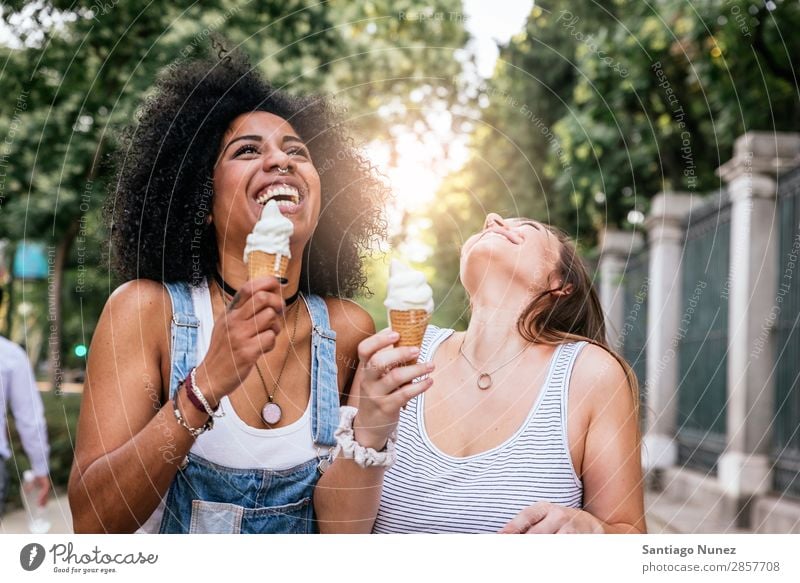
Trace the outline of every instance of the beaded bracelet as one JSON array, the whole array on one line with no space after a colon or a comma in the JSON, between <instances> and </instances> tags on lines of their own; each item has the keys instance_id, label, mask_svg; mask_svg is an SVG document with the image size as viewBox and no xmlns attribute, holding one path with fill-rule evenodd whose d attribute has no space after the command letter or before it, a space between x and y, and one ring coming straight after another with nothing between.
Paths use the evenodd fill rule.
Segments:
<instances>
[{"instance_id":1,"label":"beaded bracelet","mask_svg":"<svg viewBox=\"0 0 800 583\"><path fill-rule=\"evenodd\" d=\"M225 415L224 410L221 410L218 404L216 409L212 409L210 405L200 389L197 385L195 376L196 372L196 367L191 369L189 376L183 382L187 388L187 395L191 403L200 411L207 414L211 417L215 417L219 418Z\"/></svg>"},{"instance_id":2,"label":"beaded bracelet","mask_svg":"<svg viewBox=\"0 0 800 583\"><path fill-rule=\"evenodd\" d=\"M181 412L177 400L177 393L173 403L173 414L178 423L183 427L195 438L199 437L203 433L213 428L214 424L213 417L209 417L205 424L200 427L196 428L191 427L186 421Z\"/></svg>"}]
</instances>

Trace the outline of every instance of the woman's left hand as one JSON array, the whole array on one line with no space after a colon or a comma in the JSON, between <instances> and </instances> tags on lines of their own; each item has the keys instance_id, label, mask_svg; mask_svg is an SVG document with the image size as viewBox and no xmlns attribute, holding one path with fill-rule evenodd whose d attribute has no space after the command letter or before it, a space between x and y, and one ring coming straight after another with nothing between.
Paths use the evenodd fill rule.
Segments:
<instances>
[{"instance_id":1,"label":"woman's left hand","mask_svg":"<svg viewBox=\"0 0 800 583\"><path fill-rule=\"evenodd\" d=\"M586 511L570 508L547 502L538 502L524 509L513 519L498 532L504 534L574 534L578 533L601 534L605 532L601 521Z\"/></svg>"}]
</instances>

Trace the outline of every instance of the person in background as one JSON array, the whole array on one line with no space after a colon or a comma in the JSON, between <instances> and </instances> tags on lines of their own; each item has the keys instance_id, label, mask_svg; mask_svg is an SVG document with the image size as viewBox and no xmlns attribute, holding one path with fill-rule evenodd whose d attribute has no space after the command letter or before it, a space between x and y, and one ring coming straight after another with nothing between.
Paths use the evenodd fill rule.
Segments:
<instances>
[{"instance_id":1,"label":"person in background","mask_svg":"<svg viewBox=\"0 0 800 583\"><path fill-rule=\"evenodd\" d=\"M23 447L31 465L35 478L34 484L39 493L38 500L39 506L45 506L49 495L50 485L48 464L49 446L43 404L36 385L32 369L25 350L18 345L0 335L0 409L4 413L0 418L0 519L4 512L10 481L8 462L12 456L12 452L7 425L7 413L10 406ZM2 290L0 290L0 304L2 304Z\"/></svg>"}]
</instances>

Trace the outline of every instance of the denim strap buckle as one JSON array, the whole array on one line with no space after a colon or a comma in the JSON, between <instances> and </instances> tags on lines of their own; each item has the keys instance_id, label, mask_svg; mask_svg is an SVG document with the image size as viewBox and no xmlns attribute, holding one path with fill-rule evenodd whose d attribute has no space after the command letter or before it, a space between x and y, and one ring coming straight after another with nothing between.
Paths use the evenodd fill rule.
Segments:
<instances>
[{"instance_id":1,"label":"denim strap buckle","mask_svg":"<svg viewBox=\"0 0 800 583\"><path fill-rule=\"evenodd\" d=\"M336 334L334 331L325 329L320 326L315 324L313 327L314 332L318 335L324 338L331 340L336 340Z\"/></svg>"},{"instance_id":2,"label":"denim strap buckle","mask_svg":"<svg viewBox=\"0 0 800 583\"><path fill-rule=\"evenodd\" d=\"M173 323L178 326L190 327L195 328L199 328L199 322L197 318L193 316L189 316L185 314L173 313L172 320Z\"/></svg>"}]
</instances>

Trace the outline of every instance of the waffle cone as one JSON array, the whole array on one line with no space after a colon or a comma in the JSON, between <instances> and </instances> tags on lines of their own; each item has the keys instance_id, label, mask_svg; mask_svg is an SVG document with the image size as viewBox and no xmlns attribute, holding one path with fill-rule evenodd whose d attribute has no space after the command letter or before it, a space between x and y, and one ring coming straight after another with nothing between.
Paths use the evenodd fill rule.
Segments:
<instances>
[{"instance_id":1,"label":"waffle cone","mask_svg":"<svg viewBox=\"0 0 800 583\"><path fill-rule=\"evenodd\" d=\"M289 256L258 251L253 251L248 254L247 262L249 271L249 278L254 279L271 275L278 277L282 283L286 283L289 260Z\"/></svg>"},{"instance_id":2,"label":"waffle cone","mask_svg":"<svg viewBox=\"0 0 800 583\"><path fill-rule=\"evenodd\" d=\"M430 319L430 314L425 310L393 310L389 309L389 315L390 325L392 329L400 334L400 338L395 346L410 346L421 347L425 332ZM412 364L417 363L415 359L405 364Z\"/></svg>"}]
</instances>

